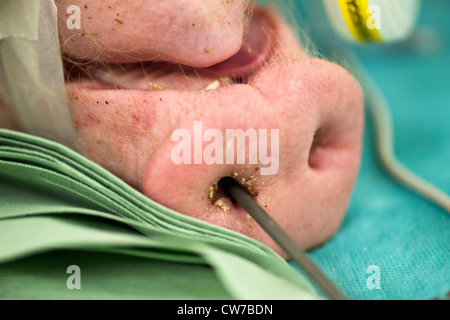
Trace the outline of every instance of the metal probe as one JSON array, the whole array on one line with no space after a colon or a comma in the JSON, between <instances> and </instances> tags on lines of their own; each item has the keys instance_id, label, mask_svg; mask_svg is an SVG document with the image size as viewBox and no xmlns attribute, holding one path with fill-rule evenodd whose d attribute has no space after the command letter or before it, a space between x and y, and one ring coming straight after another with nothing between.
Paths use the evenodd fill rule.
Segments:
<instances>
[{"instance_id":1,"label":"metal probe","mask_svg":"<svg viewBox=\"0 0 450 320\"><path fill-rule=\"evenodd\" d=\"M273 239L289 256L316 284L330 299L337 300L345 300L345 298L312 261L301 248L297 246L294 242L284 231L267 213L237 181L231 178L227 177L220 180L220 184L225 192L229 193L235 201L239 203L253 218Z\"/></svg>"}]
</instances>

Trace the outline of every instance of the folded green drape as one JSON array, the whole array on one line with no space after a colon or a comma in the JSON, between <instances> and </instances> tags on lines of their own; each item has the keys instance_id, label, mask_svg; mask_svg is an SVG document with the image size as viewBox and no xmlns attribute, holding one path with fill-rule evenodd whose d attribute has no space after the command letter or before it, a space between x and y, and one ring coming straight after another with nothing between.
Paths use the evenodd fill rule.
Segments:
<instances>
[{"instance_id":1,"label":"folded green drape","mask_svg":"<svg viewBox=\"0 0 450 320\"><path fill-rule=\"evenodd\" d=\"M33 136L6 130L0 130L0 299L313 299L320 298L311 285L279 256L261 243L237 233L205 223L170 210L147 198L110 173L73 151L59 144ZM72 290L65 284L71 274L66 271L71 264L79 267L81 288Z\"/></svg>"}]
</instances>

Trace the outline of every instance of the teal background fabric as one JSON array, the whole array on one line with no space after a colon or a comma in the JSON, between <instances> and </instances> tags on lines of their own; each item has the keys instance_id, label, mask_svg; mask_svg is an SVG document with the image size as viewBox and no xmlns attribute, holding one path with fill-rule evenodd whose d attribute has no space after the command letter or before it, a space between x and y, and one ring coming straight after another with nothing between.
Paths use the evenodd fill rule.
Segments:
<instances>
[{"instance_id":1,"label":"teal background fabric","mask_svg":"<svg viewBox=\"0 0 450 320\"><path fill-rule=\"evenodd\" d=\"M404 188L385 173L376 160L372 120L367 112L362 167L347 215L337 235L325 245L310 252L312 258L343 292L353 299L427 299L444 296L450 289L450 215L421 197ZM425 0L416 34L405 43L387 46L352 47L360 60L385 95L390 105L394 126L396 154L403 164L444 191L450 193L450 5L447 0ZM311 32L323 52L330 55L339 50L343 44L335 41L332 31ZM373 271L366 273L371 265L379 267L380 289L368 289L367 282Z\"/></svg>"}]
</instances>

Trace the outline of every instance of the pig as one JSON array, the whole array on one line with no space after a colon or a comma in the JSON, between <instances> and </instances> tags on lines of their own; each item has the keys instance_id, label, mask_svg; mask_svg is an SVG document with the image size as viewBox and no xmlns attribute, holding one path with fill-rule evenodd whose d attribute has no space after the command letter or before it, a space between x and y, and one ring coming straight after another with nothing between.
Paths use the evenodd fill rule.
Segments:
<instances>
[{"instance_id":1,"label":"pig","mask_svg":"<svg viewBox=\"0 0 450 320\"><path fill-rule=\"evenodd\" d=\"M363 124L363 95L360 83L346 70L337 64L315 57L300 41L298 36L274 7L264 7L247 0L180 0L148 1L54 0L58 10L58 33L66 75L65 85L71 117L77 132L77 143L81 153L119 177L154 201L181 213L246 235L259 241L286 257L269 235L236 203L220 187L220 178L228 177L235 178L274 219L300 247L306 250L326 242L336 233L346 213L360 166ZM252 149L250 134L244 136L241 144L228 140L231 130L264 132L268 135L257 135L258 143ZM81 29L67 27L69 5L80 8ZM21 129L4 105L0 110L2 127ZM278 165L267 175L267 159ZM179 132L193 138L185 141L174 132ZM180 156L190 161L174 161L174 156ZM194 125L200 123L203 130L199 133ZM243 152L244 157L237 162L238 152ZM205 154L214 158L205 162ZM235 154L226 161L227 153Z\"/></svg>"}]
</instances>

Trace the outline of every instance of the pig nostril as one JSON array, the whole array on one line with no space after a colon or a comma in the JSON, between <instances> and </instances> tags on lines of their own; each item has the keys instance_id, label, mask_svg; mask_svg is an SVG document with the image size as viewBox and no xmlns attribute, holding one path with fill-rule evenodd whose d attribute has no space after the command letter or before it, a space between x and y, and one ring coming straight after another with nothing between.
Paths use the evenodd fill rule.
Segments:
<instances>
[{"instance_id":1,"label":"pig nostril","mask_svg":"<svg viewBox=\"0 0 450 320\"><path fill-rule=\"evenodd\" d=\"M325 161L326 148L329 146L328 136L324 129L320 129L315 132L313 140L310 148L308 162L310 168L315 169L320 169L324 167Z\"/></svg>"},{"instance_id":2,"label":"pig nostril","mask_svg":"<svg viewBox=\"0 0 450 320\"><path fill-rule=\"evenodd\" d=\"M207 198L209 209L210 211L214 208L218 208L224 212L228 212L232 208L236 208L238 205L236 201L223 187L222 179L223 180L230 177L224 177L219 180L211 185L208 189L207 194Z\"/></svg>"},{"instance_id":3,"label":"pig nostril","mask_svg":"<svg viewBox=\"0 0 450 320\"><path fill-rule=\"evenodd\" d=\"M208 188L208 200L210 204L210 205L214 205L215 203L221 199L228 198L230 198L223 189L220 182L223 178L216 182Z\"/></svg>"},{"instance_id":4,"label":"pig nostril","mask_svg":"<svg viewBox=\"0 0 450 320\"><path fill-rule=\"evenodd\" d=\"M224 177L220 179L218 183L218 187L221 193L222 192L233 204L237 204L237 202L234 198L224 187L224 183L226 183L226 179L233 179L229 177Z\"/></svg>"},{"instance_id":5,"label":"pig nostril","mask_svg":"<svg viewBox=\"0 0 450 320\"><path fill-rule=\"evenodd\" d=\"M254 198L258 195L258 191L256 189L254 185L256 178L252 175L246 177L242 177L235 173L232 175L223 177L209 189L214 192L209 194L213 196L210 199L212 203L218 199L225 198L230 200L232 204L238 206L237 202L224 186L227 180L231 179L237 182L244 189L248 192L250 196Z\"/></svg>"}]
</instances>

